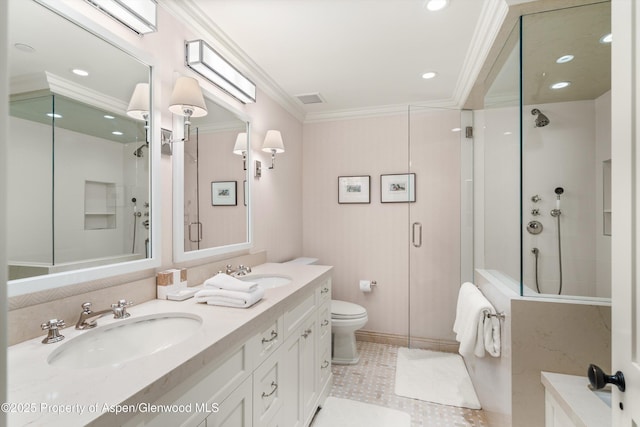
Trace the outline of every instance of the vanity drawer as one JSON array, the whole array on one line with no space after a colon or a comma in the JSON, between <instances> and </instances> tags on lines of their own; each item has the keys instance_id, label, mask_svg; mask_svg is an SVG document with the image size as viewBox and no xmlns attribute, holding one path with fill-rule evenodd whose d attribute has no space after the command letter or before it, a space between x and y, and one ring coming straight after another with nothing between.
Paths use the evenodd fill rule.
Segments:
<instances>
[{"instance_id":1,"label":"vanity drawer","mask_svg":"<svg viewBox=\"0 0 640 427\"><path fill-rule=\"evenodd\" d=\"M280 349L278 349L259 367L253 372L253 427L268 426L273 418L279 413L283 403L283 396L282 392L283 382L283 371L284 367Z\"/></svg>"},{"instance_id":2,"label":"vanity drawer","mask_svg":"<svg viewBox=\"0 0 640 427\"><path fill-rule=\"evenodd\" d=\"M320 306L326 302L331 300L331 289L332 287L331 278L328 278L316 289L318 305Z\"/></svg>"},{"instance_id":3,"label":"vanity drawer","mask_svg":"<svg viewBox=\"0 0 640 427\"><path fill-rule=\"evenodd\" d=\"M320 342L324 342L324 340L329 339L330 341L331 329L331 305L330 301L327 301L323 304L322 304L318 310L318 322L319 334L318 332Z\"/></svg>"},{"instance_id":4,"label":"vanity drawer","mask_svg":"<svg viewBox=\"0 0 640 427\"><path fill-rule=\"evenodd\" d=\"M312 291L301 303L284 313L284 322L285 338L289 337L294 332L298 329L305 320L305 318L315 310L315 295Z\"/></svg>"},{"instance_id":5,"label":"vanity drawer","mask_svg":"<svg viewBox=\"0 0 640 427\"><path fill-rule=\"evenodd\" d=\"M283 342L284 332L284 316L281 315L258 333L257 336L252 339L252 346L255 359L254 367L260 366Z\"/></svg>"}]
</instances>

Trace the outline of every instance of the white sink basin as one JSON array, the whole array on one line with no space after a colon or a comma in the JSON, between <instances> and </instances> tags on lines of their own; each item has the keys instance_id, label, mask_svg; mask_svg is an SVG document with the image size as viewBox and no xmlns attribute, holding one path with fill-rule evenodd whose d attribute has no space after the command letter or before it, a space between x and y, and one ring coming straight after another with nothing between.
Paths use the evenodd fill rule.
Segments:
<instances>
[{"instance_id":1,"label":"white sink basin","mask_svg":"<svg viewBox=\"0 0 640 427\"><path fill-rule=\"evenodd\" d=\"M107 366L117 366L125 362L159 352L172 346L182 341L199 329L203 320L198 316L186 313L164 313L133 318L133 317L88 331L64 343L48 356L47 362L51 365L64 368L93 368Z\"/></svg>"},{"instance_id":2,"label":"white sink basin","mask_svg":"<svg viewBox=\"0 0 640 427\"><path fill-rule=\"evenodd\" d=\"M288 276L273 274L253 274L251 275L238 277L238 279L243 281L252 282L260 284L263 288L268 289L275 288L286 285L290 284L292 279Z\"/></svg>"}]
</instances>

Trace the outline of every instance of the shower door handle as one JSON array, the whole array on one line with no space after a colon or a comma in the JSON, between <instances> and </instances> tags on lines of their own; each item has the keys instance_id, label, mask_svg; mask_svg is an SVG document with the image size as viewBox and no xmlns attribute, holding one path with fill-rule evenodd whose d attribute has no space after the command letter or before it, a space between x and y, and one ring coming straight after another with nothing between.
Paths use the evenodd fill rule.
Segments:
<instances>
[{"instance_id":1,"label":"shower door handle","mask_svg":"<svg viewBox=\"0 0 640 427\"><path fill-rule=\"evenodd\" d=\"M414 247L418 248L422 246L422 224L419 222L414 222L412 225L412 243ZM417 234L416 232L417 229Z\"/></svg>"},{"instance_id":2,"label":"shower door handle","mask_svg":"<svg viewBox=\"0 0 640 427\"><path fill-rule=\"evenodd\" d=\"M193 222L189 223L189 241L192 242L200 242L202 239L202 226L201 222ZM193 239L192 234L193 225L197 225L197 235L196 239Z\"/></svg>"}]
</instances>

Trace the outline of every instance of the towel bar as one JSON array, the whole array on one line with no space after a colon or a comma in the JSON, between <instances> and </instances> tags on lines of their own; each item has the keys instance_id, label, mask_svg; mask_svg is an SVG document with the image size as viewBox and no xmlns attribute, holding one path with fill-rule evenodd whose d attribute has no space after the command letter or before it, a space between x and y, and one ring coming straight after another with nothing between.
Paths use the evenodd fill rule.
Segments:
<instances>
[{"instance_id":1,"label":"towel bar","mask_svg":"<svg viewBox=\"0 0 640 427\"><path fill-rule=\"evenodd\" d=\"M504 320L506 317L503 311L500 313L486 313L486 318L489 318L494 317L499 319L500 320Z\"/></svg>"}]
</instances>

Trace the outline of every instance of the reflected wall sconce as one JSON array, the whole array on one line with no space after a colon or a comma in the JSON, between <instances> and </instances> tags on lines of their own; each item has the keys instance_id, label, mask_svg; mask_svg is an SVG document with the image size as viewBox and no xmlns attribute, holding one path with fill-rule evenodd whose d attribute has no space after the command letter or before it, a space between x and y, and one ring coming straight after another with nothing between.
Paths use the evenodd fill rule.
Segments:
<instances>
[{"instance_id":1,"label":"reflected wall sconce","mask_svg":"<svg viewBox=\"0 0 640 427\"><path fill-rule=\"evenodd\" d=\"M150 100L149 83L138 83L135 87L128 106L127 109L126 114L131 117L138 120L143 120L145 123L145 141L148 145L149 139L148 130L150 125L148 125L150 106Z\"/></svg>"},{"instance_id":2,"label":"reflected wall sconce","mask_svg":"<svg viewBox=\"0 0 640 427\"><path fill-rule=\"evenodd\" d=\"M268 130L266 134L265 139L262 146L262 151L271 153L271 165L268 169L274 169L275 163L275 154L277 154L285 152L284 146L282 138L280 131L274 130Z\"/></svg>"},{"instance_id":3,"label":"reflected wall sconce","mask_svg":"<svg viewBox=\"0 0 640 427\"><path fill-rule=\"evenodd\" d=\"M191 117L202 117L207 115L207 110L203 95L197 80L191 77L181 76L176 81L170 99L169 109L172 113L186 117L184 118L184 136L183 141L188 141L190 131Z\"/></svg>"},{"instance_id":4,"label":"reflected wall sconce","mask_svg":"<svg viewBox=\"0 0 640 427\"><path fill-rule=\"evenodd\" d=\"M157 31L157 4L156 0L138 0L134 1L118 0L84 0L88 3L92 5L102 12L124 25L139 35L143 35L149 33Z\"/></svg>"},{"instance_id":5,"label":"reflected wall sconce","mask_svg":"<svg viewBox=\"0 0 640 427\"><path fill-rule=\"evenodd\" d=\"M248 141L247 140L247 132L240 132L237 136L233 151L234 154L242 156L243 164L243 170L246 170L246 158Z\"/></svg>"},{"instance_id":6,"label":"reflected wall sconce","mask_svg":"<svg viewBox=\"0 0 640 427\"><path fill-rule=\"evenodd\" d=\"M186 41L186 65L205 78L229 94L245 104L256 102L256 86L227 61L210 46L202 40Z\"/></svg>"}]
</instances>

